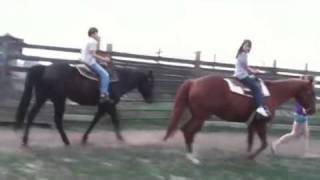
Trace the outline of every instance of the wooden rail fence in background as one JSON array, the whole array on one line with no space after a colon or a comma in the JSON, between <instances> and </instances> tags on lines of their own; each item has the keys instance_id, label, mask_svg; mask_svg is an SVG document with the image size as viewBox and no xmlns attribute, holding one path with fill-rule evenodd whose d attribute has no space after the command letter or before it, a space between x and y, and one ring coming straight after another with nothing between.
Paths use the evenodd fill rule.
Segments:
<instances>
[{"instance_id":1,"label":"wooden rail fence in background","mask_svg":"<svg viewBox=\"0 0 320 180\"><path fill-rule=\"evenodd\" d=\"M158 103L154 106L149 107L161 106L160 110L158 109L154 110L150 109L140 103L142 100L135 90L122 98L122 104L120 108L124 115L133 118L138 118L147 117L166 120L170 113L171 103L172 102L177 88L184 80L209 74L217 74L228 77L232 77L234 65L220 62L201 61L201 52L196 52L195 59L183 59L158 56L143 55L128 53L113 51L109 44L107 52L111 54L115 66L121 67L138 69L142 71L153 70L155 77L155 98ZM0 98L3 100L0 103L0 114L7 114L7 118L12 118L23 88L24 79L23 75L31 65L39 62L62 63L70 63L74 64L79 63L79 59L66 59L51 57L34 56L22 54L24 49L33 49L72 53L80 53L80 49L30 44L26 43L21 39L15 38L9 35L0 37L0 81L1 85ZM316 76L320 76L320 72L309 71L306 65L304 70L299 70L280 68L276 68L276 61L272 67L257 67L267 73L260 75L265 79L278 79L292 77L296 77L302 74L308 74ZM73 105L69 104L67 114L75 114L79 113ZM86 107L80 109L87 114L93 114L93 108ZM130 105L130 103L137 103L141 106L135 106L129 110L122 107L128 107L126 104ZM24 66L18 65L17 60L21 60L26 62ZM320 95L320 89L317 89L317 94ZM46 110L47 113L52 110ZM0 121L4 121L3 117ZM142 105L144 108L140 108Z\"/></svg>"}]
</instances>

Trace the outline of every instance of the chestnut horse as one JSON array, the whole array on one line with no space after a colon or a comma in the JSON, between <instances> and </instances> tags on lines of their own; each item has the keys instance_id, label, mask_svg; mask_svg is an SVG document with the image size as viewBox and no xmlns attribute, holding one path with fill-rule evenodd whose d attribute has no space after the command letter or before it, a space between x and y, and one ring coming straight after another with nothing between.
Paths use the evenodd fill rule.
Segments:
<instances>
[{"instance_id":1,"label":"chestnut horse","mask_svg":"<svg viewBox=\"0 0 320 180\"><path fill-rule=\"evenodd\" d=\"M240 122L246 122L251 116L253 120L248 126L248 152L251 152L254 134L257 133L261 141L261 146L253 153L248 156L248 158L253 159L267 147L267 122L272 120L274 116L277 107L292 98L295 98L306 110L308 114L313 114L315 111L315 94L312 80L293 79L265 81L266 86L270 92L270 96L265 99L271 114L270 118L263 120L254 115L255 109L253 98L237 94L230 91L227 83L222 76L211 75L203 77L185 81L179 88L177 91L173 112L171 116L171 121L167 130L164 140L166 140L174 134L178 127L179 122L183 114L184 110L189 109L192 117L183 125L181 129L184 135L187 151L187 157L195 163L200 163L192 154L192 142L193 144L195 134L202 129L204 121L210 117L210 115L215 115L218 117L227 121Z\"/></svg>"}]
</instances>

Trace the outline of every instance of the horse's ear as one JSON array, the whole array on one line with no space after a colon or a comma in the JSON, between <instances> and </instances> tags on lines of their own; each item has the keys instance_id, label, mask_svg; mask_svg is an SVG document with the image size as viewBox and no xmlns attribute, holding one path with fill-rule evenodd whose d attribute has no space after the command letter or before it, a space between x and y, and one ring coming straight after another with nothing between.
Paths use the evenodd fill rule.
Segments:
<instances>
[{"instance_id":1,"label":"horse's ear","mask_svg":"<svg viewBox=\"0 0 320 180\"><path fill-rule=\"evenodd\" d=\"M309 80L309 83L312 84L314 83L314 76L310 75L304 75L300 77L302 78L301 79Z\"/></svg>"},{"instance_id":2,"label":"horse's ear","mask_svg":"<svg viewBox=\"0 0 320 180\"><path fill-rule=\"evenodd\" d=\"M310 84L314 84L315 82L314 76L308 75L307 78L309 80Z\"/></svg>"},{"instance_id":3,"label":"horse's ear","mask_svg":"<svg viewBox=\"0 0 320 180\"><path fill-rule=\"evenodd\" d=\"M314 84L314 82L315 84L314 79L309 79L310 83L310 84Z\"/></svg>"}]
</instances>

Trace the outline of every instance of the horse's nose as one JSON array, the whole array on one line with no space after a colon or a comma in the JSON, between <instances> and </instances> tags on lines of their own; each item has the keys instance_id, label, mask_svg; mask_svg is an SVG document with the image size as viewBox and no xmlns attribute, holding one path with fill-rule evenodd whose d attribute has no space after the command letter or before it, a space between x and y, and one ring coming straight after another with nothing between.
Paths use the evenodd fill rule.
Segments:
<instances>
[{"instance_id":1,"label":"horse's nose","mask_svg":"<svg viewBox=\"0 0 320 180\"><path fill-rule=\"evenodd\" d=\"M307 110L307 114L310 115L311 115L315 113L315 108L308 108Z\"/></svg>"}]
</instances>

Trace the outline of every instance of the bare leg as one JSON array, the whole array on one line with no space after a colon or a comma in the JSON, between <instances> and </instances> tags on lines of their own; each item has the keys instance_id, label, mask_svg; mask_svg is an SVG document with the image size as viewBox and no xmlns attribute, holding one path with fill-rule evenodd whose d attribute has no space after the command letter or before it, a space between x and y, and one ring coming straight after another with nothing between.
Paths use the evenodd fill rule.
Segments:
<instances>
[{"instance_id":1,"label":"bare leg","mask_svg":"<svg viewBox=\"0 0 320 180\"><path fill-rule=\"evenodd\" d=\"M299 136L301 132L302 128L304 128L304 126L298 123L297 124L294 120L294 123L293 123L291 132L286 134L282 136L277 140L273 143L272 144L272 148L274 153L276 152L277 148L279 145L287 143L292 140L298 137L299 137Z\"/></svg>"},{"instance_id":2,"label":"bare leg","mask_svg":"<svg viewBox=\"0 0 320 180\"><path fill-rule=\"evenodd\" d=\"M304 133L305 147L305 152L303 153L308 154L309 150L309 146L310 132L309 128L308 121L304 123Z\"/></svg>"}]
</instances>

